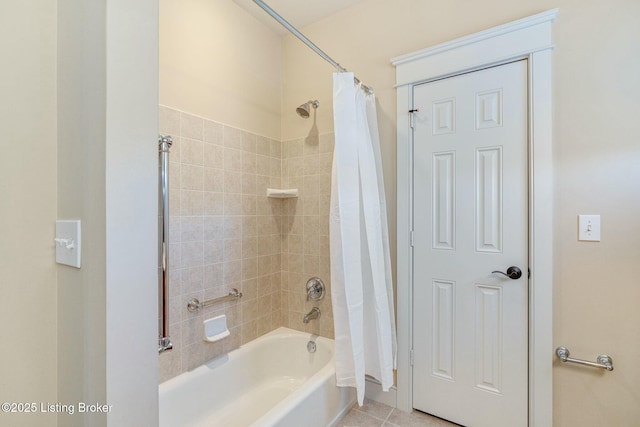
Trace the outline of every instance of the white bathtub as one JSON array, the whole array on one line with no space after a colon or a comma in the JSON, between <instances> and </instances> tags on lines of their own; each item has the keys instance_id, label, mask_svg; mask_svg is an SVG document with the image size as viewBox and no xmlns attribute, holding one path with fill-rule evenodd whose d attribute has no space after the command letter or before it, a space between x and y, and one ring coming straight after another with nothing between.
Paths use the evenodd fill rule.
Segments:
<instances>
[{"instance_id":1,"label":"white bathtub","mask_svg":"<svg viewBox=\"0 0 640 427\"><path fill-rule=\"evenodd\" d=\"M325 427L334 425L355 401L355 391L335 386L335 372L333 360L334 344L332 340L281 327L227 354L214 359L195 369L164 382L159 386L160 427L265 427L269 426L288 427ZM307 343L312 337L318 347L315 353L307 352Z\"/></svg>"}]
</instances>

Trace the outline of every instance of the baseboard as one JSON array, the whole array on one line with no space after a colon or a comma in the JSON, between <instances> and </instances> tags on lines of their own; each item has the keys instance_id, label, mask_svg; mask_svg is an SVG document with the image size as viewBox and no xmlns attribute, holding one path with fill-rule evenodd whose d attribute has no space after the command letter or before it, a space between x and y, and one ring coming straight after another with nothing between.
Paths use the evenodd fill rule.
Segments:
<instances>
[{"instance_id":1,"label":"baseboard","mask_svg":"<svg viewBox=\"0 0 640 427\"><path fill-rule=\"evenodd\" d=\"M381 385L376 381L366 377L365 397L372 400L385 404L394 408L396 407L397 394L397 390L396 386L391 386L388 392L382 391Z\"/></svg>"}]
</instances>

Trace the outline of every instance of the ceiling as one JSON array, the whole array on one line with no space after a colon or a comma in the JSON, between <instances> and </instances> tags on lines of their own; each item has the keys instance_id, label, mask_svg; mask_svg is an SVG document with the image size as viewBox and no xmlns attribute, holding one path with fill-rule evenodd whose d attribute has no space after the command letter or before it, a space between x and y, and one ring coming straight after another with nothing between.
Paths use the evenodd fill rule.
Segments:
<instances>
[{"instance_id":1,"label":"ceiling","mask_svg":"<svg viewBox=\"0 0 640 427\"><path fill-rule=\"evenodd\" d=\"M364 0L262 0L282 17L295 27L299 29L303 27L363 1ZM251 0L232 0L237 4L278 34L285 35L288 31Z\"/></svg>"}]
</instances>

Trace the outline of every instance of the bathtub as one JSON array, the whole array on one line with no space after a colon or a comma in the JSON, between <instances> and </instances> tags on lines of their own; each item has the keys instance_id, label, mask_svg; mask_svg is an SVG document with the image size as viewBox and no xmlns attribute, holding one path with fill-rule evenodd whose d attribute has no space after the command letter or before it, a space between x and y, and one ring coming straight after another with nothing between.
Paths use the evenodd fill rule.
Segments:
<instances>
[{"instance_id":1,"label":"bathtub","mask_svg":"<svg viewBox=\"0 0 640 427\"><path fill-rule=\"evenodd\" d=\"M354 389L336 387L333 357L334 344L332 340L281 327L195 369L164 382L159 387L159 427L301 427L325 427L334 425L350 408L355 401ZM312 338L318 348L315 353L308 353L307 342Z\"/></svg>"}]
</instances>

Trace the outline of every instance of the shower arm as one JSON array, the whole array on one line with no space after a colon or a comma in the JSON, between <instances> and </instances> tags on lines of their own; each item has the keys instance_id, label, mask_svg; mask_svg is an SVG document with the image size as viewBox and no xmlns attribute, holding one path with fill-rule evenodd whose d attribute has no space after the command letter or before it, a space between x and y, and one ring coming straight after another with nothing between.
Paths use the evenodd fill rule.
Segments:
<instances>
[{"instance_id":1,"label":"shower arm","mask_svg":"<svg viewBox=\"0 0 640 427\"><path fill-rule=\"evenodd\" d=\"M295 36L304 43L321 57L331 64L335 68L341 73L348 72L348 70L339 64L323 51L303 34L281 16L269 6L261 0L253 0L257 5ZM358 78L354 76L354 82L361 85L364 91L368 94L373 94L374 92L372 88L361 83L361 82Z\"/></svg>"}]
</instances>

